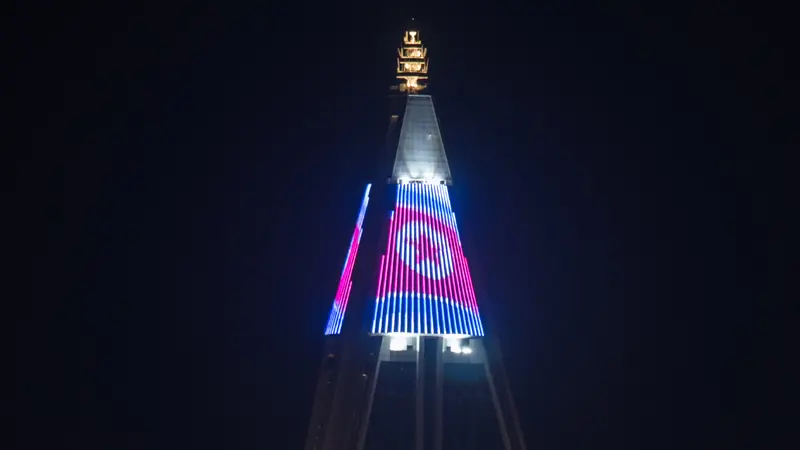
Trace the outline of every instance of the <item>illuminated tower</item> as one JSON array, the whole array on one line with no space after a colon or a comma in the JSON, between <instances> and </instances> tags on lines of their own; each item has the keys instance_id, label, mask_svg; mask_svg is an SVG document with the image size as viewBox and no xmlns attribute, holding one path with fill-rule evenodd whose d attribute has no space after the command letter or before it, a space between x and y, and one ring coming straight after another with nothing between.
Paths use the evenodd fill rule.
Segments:
<instances>
[{"instance_id":1,"label":"illuminated tower","mask_svg":"<svg viewBox=\"0 0 800 450\"><path fill-rule=\"evenodd\" d=\"M450 200L451 175L431 95L420 95L428 71L427 50L423 47L418 30L408 30L398 51L397 79L401 82L394 90L403 94L403 109L392 115L389 132L395 153L389 183L375 183L366 187L325 332L327 341L305 450L521 450L526 449L496 344L486 339L468 261L463 251L456 218ZM396 123L402 124L395 136Z\"/></svg>"}]
</instances>

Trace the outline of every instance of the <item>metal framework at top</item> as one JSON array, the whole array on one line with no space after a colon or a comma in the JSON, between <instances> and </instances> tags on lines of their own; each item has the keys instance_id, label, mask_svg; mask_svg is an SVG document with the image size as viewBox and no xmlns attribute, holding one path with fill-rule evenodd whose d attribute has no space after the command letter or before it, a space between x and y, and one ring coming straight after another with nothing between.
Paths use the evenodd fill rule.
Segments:
<instances>
[{"instance_id":1,"label":"metal framework at top","mask_svg":"<svg viewBox=\"0 0 800 450\"><path fill-rule=\"evenodd\" d=\"M407 30L405 34L402 46L397 49L398 53L397 64L397 79L401 81L399 91L411 94L416 94L422 91L426 86L420 82L427 79L428 68L427 51L419 37L419 31L415 30Z\"/></svg>"}]
</instances>

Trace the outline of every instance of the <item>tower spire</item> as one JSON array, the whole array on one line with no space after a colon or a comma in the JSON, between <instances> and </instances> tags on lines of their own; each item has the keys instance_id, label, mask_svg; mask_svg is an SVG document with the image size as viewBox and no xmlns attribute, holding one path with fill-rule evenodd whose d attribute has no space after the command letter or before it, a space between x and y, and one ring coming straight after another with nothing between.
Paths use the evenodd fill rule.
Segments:
<instances>
[{"instance_id":1,"label":"tower spire","mask_svg":"<svg viewBox=\"0 0 800 450\"><path fill-rule=\"evenodd\" d=\"M424 182L436 184L450 184L452 179L431 95L419 94L427 86L421 82L428 79L428 69L427 50L423 45L412 18L411 26L405 32L402 46L398 48L397 73L396 77L401 81L397 90L406 94L405 105L392 175L389 182L401 184L408 182Z\"/></svg>"},{"instance_id":2,"label":"tower spire","mask_svg":"<svg viewBox=\"0 0 800 450\"><path fill-rule=\"evenodd\" d=\"M400 82L399 91L411 94L416 94L423 90L426 86L420 82L428 79L428 70L427 49L423 47L419 31L414 25L412 17L412 24L405 33L402 45L398 48L397 69L397 78Z\"/></svg>"}]
</instances>

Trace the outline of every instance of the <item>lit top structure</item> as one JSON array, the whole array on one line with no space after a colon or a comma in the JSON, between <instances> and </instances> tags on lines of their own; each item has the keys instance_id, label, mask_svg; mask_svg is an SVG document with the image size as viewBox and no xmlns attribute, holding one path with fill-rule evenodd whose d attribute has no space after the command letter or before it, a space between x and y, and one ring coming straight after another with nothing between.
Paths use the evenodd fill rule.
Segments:
<instances>
[{"instance_id":1,"label":"lit top structure","mask_svg":"<svg viewBox=\"0 0 800 450\"><path fill-rule=\"evenodd\" d=\"M427 50L423 47L422 42L419 37L419 32L415 30L410 30L405 32L403 44L398 50L397 69L397 77L401 82L399 90L411 94L416 94L423 90L426 86L419 82L427 79L428 66L427 55Z\"/></svg>"}]
</instances>

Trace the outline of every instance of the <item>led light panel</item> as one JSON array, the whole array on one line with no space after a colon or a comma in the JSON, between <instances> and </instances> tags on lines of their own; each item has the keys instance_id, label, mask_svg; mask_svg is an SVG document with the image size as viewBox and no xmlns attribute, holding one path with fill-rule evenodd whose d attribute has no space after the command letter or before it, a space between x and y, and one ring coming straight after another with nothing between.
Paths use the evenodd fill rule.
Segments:
<instances>
[{"instance_id":1,"label":"led light panel","mask_svg":"<svg viewBox=\"0 0 800 450\"><path fill-rule=\"evenodd\" d=\"M446 185L421 183L398 184L395 209L390 216L389 236L386 253L382 257L371 333L385 334L484 336L467 261L463 252Z\"/></svg>"},{"instance_id":2,"label":"led light panel","mask_svg":"<svg viewBox=\"0 0 800 450\"><path fill-rule=\"evenodd\" d=\"M369 199L371 184L368 184L365 191L357 220L357 223L350 244L335 296L333 305L325 331L325 335L340 334L352 284L352 272L363 230L362 226Z\"/></svg>"}]
</instances>

